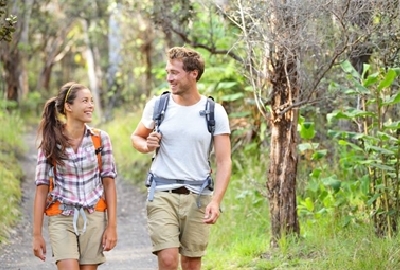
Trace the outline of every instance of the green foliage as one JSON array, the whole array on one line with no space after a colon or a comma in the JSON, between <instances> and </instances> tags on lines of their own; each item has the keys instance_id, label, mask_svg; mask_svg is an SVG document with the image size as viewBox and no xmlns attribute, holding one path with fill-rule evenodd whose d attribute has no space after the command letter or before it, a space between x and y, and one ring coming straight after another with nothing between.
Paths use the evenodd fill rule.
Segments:
<instances>
[{"instance_id":1,"label":"green foliage","mask_svg":"<svg viewBox=\"0 0 400 270\"><path fill-rule=\"evenodd\" d=\"M23 123L19 115L18 111L13 110L10 112L6 111L1 107L2 103L0 100L0 121L1 125L0 138L0 151L10 153L14 153L18 154L23 152L25 147L21 139L21 130L23 130ZM9 102L6 104L10 104Z\"/></svg>"},{"instance_id":2,"label":"green foliage","mask_svg":"<svg viewBox=\"0 0 400 270\"><path fill-rule=\"evenodd\" d=\"M4 153L0 150L0 216L2 217L0 220L0 243L4 242L7 236L8 230L15 222L19 216L20 213L19 208L19 204L21 197L21 192L19 183L19 180L22 175L21 169L15 165L18 163L16 158L12 154L8 153Z\"/></svg>"},{"instance_id":3,"label":"green foliage","mask_svg":"<svg viewBox=\"0 0 400 270\"><path fill-rule=\"evenodd\" d=\"M0 0L0 41L4 40L9 42L12 38L12 33L16 32L15 31L15 25L17 22L17 17L12 15L9 15L11 16L5 18L3 23L3 16L7 13L3 10L6 9L8 4L8 0Z\"/></svg>"},{"instance_id":4,"label":"green foliage","mask_svg":"<svg viewBox=\"0 0 400 270\"><path fill-rule=\"evenodd\" d=\"M109 133L113 147L113 152L116 160L118 172L121 176L121 178L144 187L144 181L151 162L151 154L141 154L131 145L130 136L135 129L140 120L141 114L132 112L128 113L125 111L118 111L114 120L106 124L102 127Z\"/></svg>"},{"instance_id":5,"label":"green foliage","mask_svg":"<svg viewBox=\"0 0 400 270\"><path fill-rule=\"evenodd\" d=\"M399 138L400 122L396 121L396 115L397 106L400 101L398 89L392 86L399 74L398 69L379 70L379 72L372 73L369 66L365 66L364 70L365 74L358 74L349 62L343 62L342 67L354 88L344 90L345 94L351 96L357 96L361 99L363 106L358 108L350 107L345 107L336 110L327 116L329 125L333 126L340 121L346 121L352 123L359 130L344 130L332 129L328 130L328 134L337 144L337 153L330 153L325 149L321 149L319 144L306 141L314 137L314 125L301 120L299 126L300 135L305 142L299 145L300 154L308 161L309 178L298 199L299 215L309 217L316 221L323 215L330 213L335 217L340 216L342 221L341 226L348 226L352 223L363 222L367 220L372 220L378 235L394 236L398 216L399 189L400 157ZM328 167L329 161L324 159L329 155L337 155L339 164L331 164L337 167ZM318 166L309 166L313 164Z\"/></svg>"},{"instance_id":6,"label":"green foliage","mask_svg":"<svg viewBox=\"0 0 400 270\"><path fill-rule=\"evenodd\" d=\"M269 241L266 230L269 226L269 217L267 201L265 197L264 183L266 179L263 175L266 169L265 164L260 159L259 149L249 147L241 151L237 151L233 158L234 168L230 184L221 207L222 212L218 221L212 228L210 242L207 255L205 259L205 269L241 269L252 264L253 259L259 257L267 249Z\"/></svg>"},{"instance_id":7,"label":"green foliage","mask_svg":"<svg viewBox=\"0 0 400 270\"><path fill-rule=\"evenodd\" d=\"M22 153L25 150L21 138L22 123L19 117L15 112L9 113L3 110L0 110L0 123L1 127L0 136L0 217L0 243L4 242L7 236L8 230L15 222L19 215L19 203L21 198L20 181L22 174L21 168L18 166L17 155Z\"/></svg>"}]
</instances>

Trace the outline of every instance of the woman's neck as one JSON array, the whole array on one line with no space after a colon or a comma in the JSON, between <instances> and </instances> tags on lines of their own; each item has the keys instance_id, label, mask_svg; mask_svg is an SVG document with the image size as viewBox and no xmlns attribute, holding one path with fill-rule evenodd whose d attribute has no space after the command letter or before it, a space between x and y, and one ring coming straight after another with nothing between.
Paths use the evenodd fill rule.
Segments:
<instances>
[{"instance_id":1,"label":"woman's neck","mask_svg":"<svg viewBox=\"0 0 400 270\"><path fill-rule=\"evenodd\" d=\"M83 137L85 129L86 128L85 125L81 126L83 125L78 126L68 125L68 122L65 127L65 131L66 131L68 137L73 140L81 139Z\"/></svg>"}]
</instances>

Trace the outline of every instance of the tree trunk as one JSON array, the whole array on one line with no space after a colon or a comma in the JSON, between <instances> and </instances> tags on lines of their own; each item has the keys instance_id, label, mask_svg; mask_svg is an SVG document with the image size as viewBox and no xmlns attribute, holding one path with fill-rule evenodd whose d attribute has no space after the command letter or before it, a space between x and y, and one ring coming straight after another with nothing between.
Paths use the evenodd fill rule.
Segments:
<instances>
[{"instance_id":1,"label":"tree trunk","mask_svg":"<svg viewBox=\"0 0 400 270\"><path fill-rule=\"evenodd\" d=\"M154 88L153 77L153 62L152 60L154 48L153 49L154 34L153 29L150 23L151 22L147 22L147 28L148 30L143 38L144 43L141 49L145 59L146 68L145 73L145 77L144 84L145 92L147 97L150 97Z\"/></svg>"},{"instance_id":2,"label":"tree trunk","mask_svg":"<svg viewBox=\"0 0 400 270\"><path fill-rule=\"evenodd\" d=\"M278 247L278 241L283 234L300 234L300 228L297 213L296 188L296 181L298 158L297 148L298 140L297 124L298 124L298 108L290 108L292 101L299 97L299 87L297 83L296 59L290 58L285 60L285 56L282 52L275 61L271 82L273 87L271 130L271 147L267 186L270 206L271 230L271 247Z\"/></svg>"},{"instance_id":3,"label":"tree trunk","mask_svg":"<svg viewBox=\"0 0 400 270\"><path fill-rule=\"evenodd\" d=\"M29 46L29 34L30 30L29 28L29 24L31 17L32 10L33 0L26 0L23 10L24 16L21 17L22 22L22 26L20 43L23 47L28 48ZM26 99L28 95L29 91L28 76L28 54L26 50L21 50L21 66L20 81L21 93L22 99Z\"/></svg>"},{"instance_id":4,"label":"tree trunk","mask_svg":"<svg viewBox=\"0 0 400 270\"><path fill-rule=\"evenodd\" d=\"M18 104L19 100L18 86L19 78L19 73L20 75L19 69L20 57L19 50L15 50L11 51L9 46L5 46L9 49L5 50L1 56L1 61L3 62L3 66L5 74L5 78L7 95L7 100L14 101Z\"/></svg>"},{"instance_id":5,"label":"tree trunk","mask_svg":"<svg viewBox=\"0 0 400 270\"><path fill-rule=\"evenodd\" d=\"M9 42L4 42L0 43L0 60L3 66L5 86L7 99L9 101L15 101L18 106L20 99L20 87L19 82L21 71L21 65L20 67L21 59L21 53L19 49L18 44L21 38L22 23L18 20L15 26L15 31L12 36L12 40ZM18 16L22 16L23 14L20 8L20 4L17 0L9 3L10 14L13 14Z\"/></svg>"},{"instance_id":6,"label":"tree trunk","mask_svg":"<svg viewBox=\"0 0 400 270\"><path fill-rule=\"evenodd\" d=\"M84 19L81 20L82 25L85 44L86 45L85 49L85 53L84 53L86 61L87 71L89 83L89 87L92 93L95 109L96 107L96 112L100 120L102 119L102 110L100 101L99 84L97 80L94 59L94 55L92 50L92 46L96 46L91 43L88 32L89 31L88 22Z\"/></svg>"}]
</instances>

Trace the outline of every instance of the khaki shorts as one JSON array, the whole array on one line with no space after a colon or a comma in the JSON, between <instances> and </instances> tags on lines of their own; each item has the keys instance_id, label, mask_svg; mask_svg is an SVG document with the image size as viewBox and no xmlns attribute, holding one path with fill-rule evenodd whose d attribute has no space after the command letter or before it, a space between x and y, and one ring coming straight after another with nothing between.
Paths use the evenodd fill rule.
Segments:
<instances>
[{"instance_id":1,"label":"khaki shorts","mask_svg":"<svg viewBox=\"0 0 400 270\"><path fill-rule=\"evenodd\" d=\"M103 252L102 241L102 237L106 227L106 212L94 212L90 215L85 209L85 213L87 218L87 227L85 232L78 236L74 233L73 222L73 215L69 216L58 215L54 216L49 216L49 232L53 256L55 258L56 262L63 259L77 259L81 265L98 265L103 263L106 261ZM80 215L77 227L80 232L83 227L83 219Z\"/></svg>"},{"instance_id":2,"label":"khaki shorts","mask_svg":"<svg viewBox=\"0 0 400 270\"><path fill-rule=\"evenodd\" d=\"M200 196L201 202L201 208L197 208L196 200L199 198L197 194L182 195L165 192L156 192L153 201L147 201L147 208L148 230L153 246L153 253L168 248L178 248L181 255L189 257L201 257L205 255L208 242L211 225L203 223L202 219L205 217L205 210L212 197L211 195L204 195Z\"/></svg>"}]
</instances>

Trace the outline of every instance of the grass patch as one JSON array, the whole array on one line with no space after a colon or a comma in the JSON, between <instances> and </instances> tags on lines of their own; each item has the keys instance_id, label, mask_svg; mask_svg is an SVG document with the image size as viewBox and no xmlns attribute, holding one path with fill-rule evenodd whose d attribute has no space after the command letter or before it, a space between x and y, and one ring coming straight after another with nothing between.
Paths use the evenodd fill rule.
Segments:
<instances>
[{"instance_id":1,"label":"grass patch","mask_svg":"<svg viewBox=\"0 0 400 270\"><path fill-rule=\"evenodd\" d=\"M289 236L281 238L279 242L281 248L275 249L270 249L270 226L268 201L266 197L266 186L267 158L253 147L249 147L233 153L233 172L230 185L221 206L223 212L216 224L212 226L210 240L206 255L203 259L202 269L211 270L231 270L250 269L254 270L283 269L309 270L330 269L338 270L391 269L400 269L400 248L398 244L400 237L382 239L375 237L372 224L367 221L347 223L336 211L329 211L316 215L300 216L300 223L301 233L298 240ZM103 127L109 133L113 143L114 152L120 175L130 181L143 186L144 176L151 162L151 157L141 154L130 145L129 137L135 128L140 118L140 114L122 114L119 118Z\"/></svg>"},{"instance_id":2,"label":"grass patch","mask_svg":"<svg viewBox=\"0 0 400 270\"><path fill-rule=\"evenodd\" d=\"M20 202L21 196L20 181L22 177L22 171L18 164L17 156L22 154L27 149L21 137L21 133L23 129L22 122L17 113L0 112L0 126L2 127L0 133L0 218L0 245L7 241L9 229L15 224L20 214Z\"/></svg>"},{"instance_id":3,"label":"grass patch","mask_svg":"<svg viewBox=\"0 0 400 270\"><path fill-rule=\"evenodd\" d=\"M116 119L108 123L101 128L105 129L109 133L113 147L114 156L116 160L118 173L124 179L128 181L139 185L144 183L145 177L148 169L151 163L151 155L142 154L132 147L130 140L130 135L135 129L141 118L141 113L128 113L120 111L122 112L116 112Z\"/></svg>"}]
</instances>

